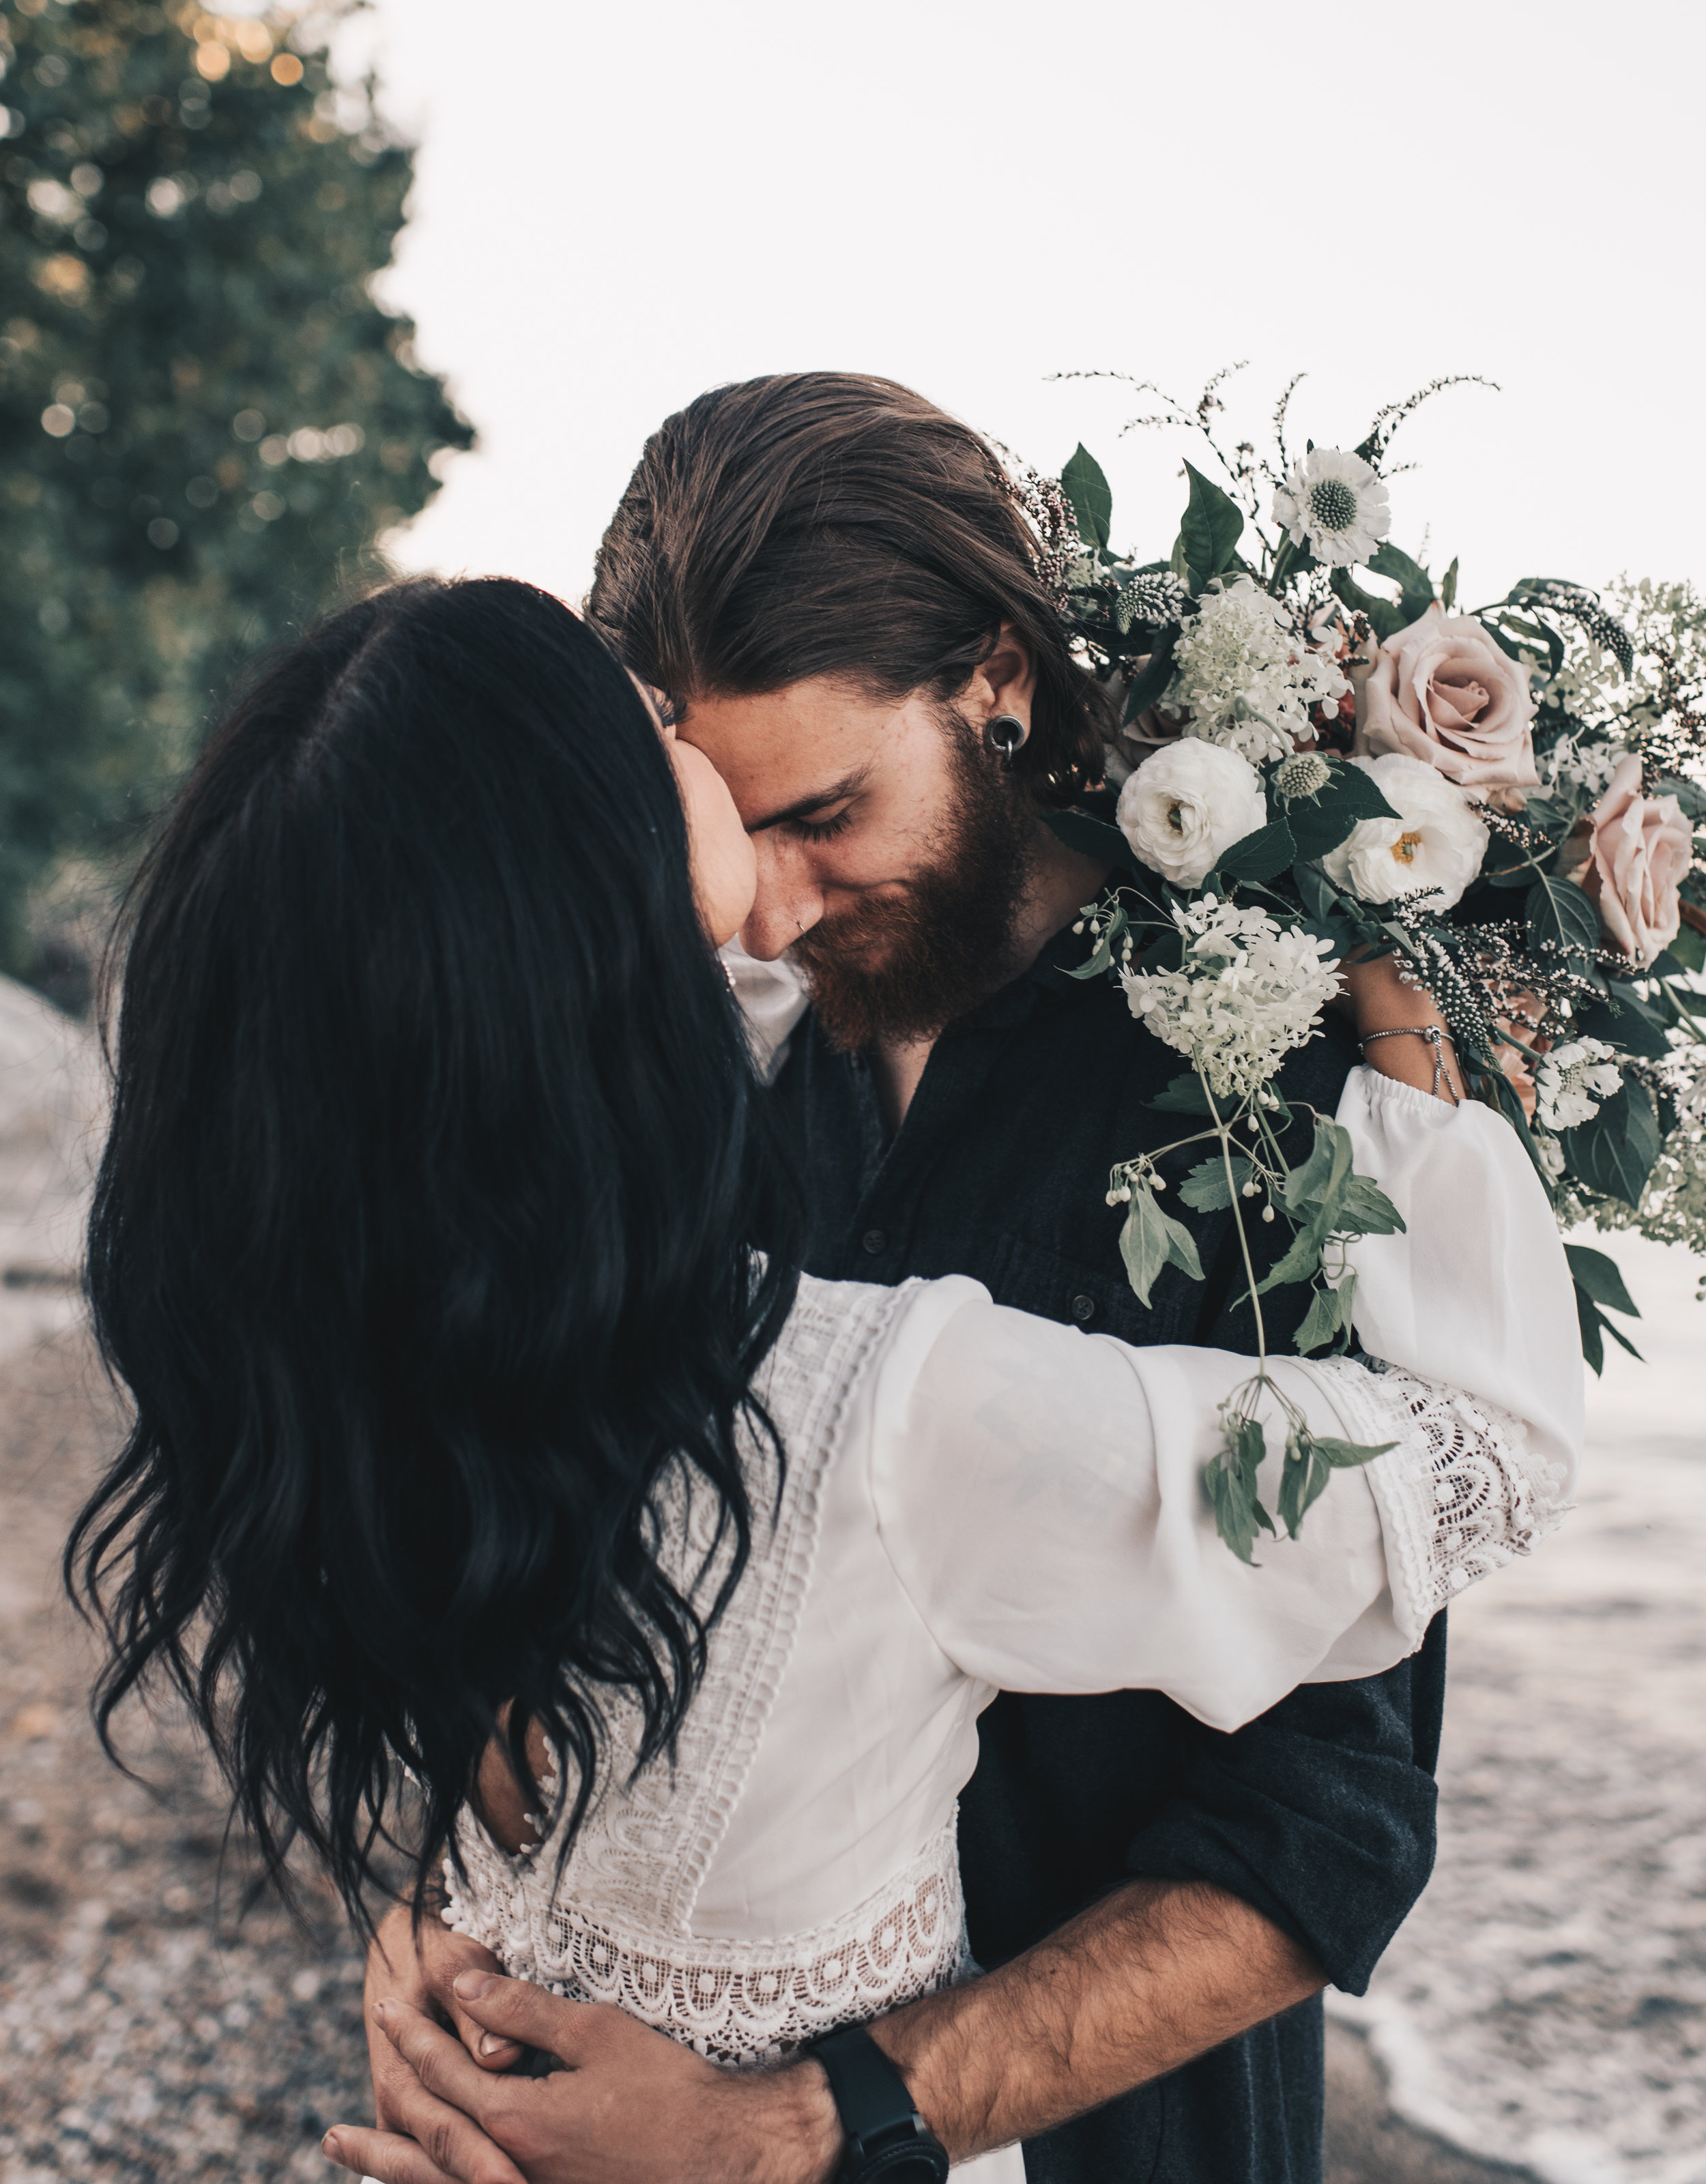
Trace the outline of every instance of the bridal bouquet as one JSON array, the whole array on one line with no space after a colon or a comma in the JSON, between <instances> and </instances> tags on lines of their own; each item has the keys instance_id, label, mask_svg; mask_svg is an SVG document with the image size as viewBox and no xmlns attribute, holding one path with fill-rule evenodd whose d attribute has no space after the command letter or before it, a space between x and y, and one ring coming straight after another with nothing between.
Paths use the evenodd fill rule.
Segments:
<instances>
[{"instance_id":1,"label":"bridal bouquet","mask_svg":"<svg viewBox=\"0 0 1706 2184\"><path fill-rule=\"evenodd\" d=\"M1104 780L1118 799L1111 819L1081 810L1054 815L1059 834L1114 867L1114 880L1080 921L1090 952L1077 976L1116 978L1135 1015L1192 1065L1156 1103L1200 1125L1162 1151L1120 1164L1109 1178L1130 1281L1145 1302L1163 1266L1203 1273L1188 1223L1163 1209L1162 1157L1200 1143L1204 1155L1177 1189L1186 1210L1240 1209L1290 1232L1282 1256L1259 1281L1241 1217L1259 1370L1226 1407L1225 1442L1207 1477L1222 1538L1247 1561L1259 1529L1276 1529L1255 1489L1265 1442L1255 1406L1266 1390L1288 1424L1278 1518L1293 1535L1333 1470L1381 1451L1314 1438L1267 1374L1262 1296L1290 1283L1312 1287L1295 1346L1306 1354L1349 1345L1354 1282L1345 1245L1403 1223L1374 1183L1353 1173L1348 1134L1315 1113L1308 1157L1292 1166L1280 1147L1292 1116L1273 1081L1286 1053L1314 1035L1349 953L1397 953L1403 976L1436 997L1472 1094L1501 1110L1520 1136L1564 1226L1631 1227L1706 1251L1706 1032L1693 976L1706 961L1706 885L1692 826L1706 815L1706 604L1687 585L1619 584L1606 599L1573 581L1535 577L1469 613L1459 608L1457 561L1441 577L1390 542L1387 453L1398 426L1446 380L1381 413L1355 449L1286 446L1288 387L1274 415L1274 458L1215 444L1219 378L1191 412L1170 401L1136 423L1186 425L1202 435L1223 483L1187 462L1188 499L1169 557L1141 562L1114 549L1108 481L1081 445L1057 481L1025 472L1016 484L1074 647L1114 698ZM1604 1334L1634 1350L1606 1312L1637 1311L1611 1258L1570 1244L1584 1356L1599 1371Z\"/></svg>"}]
</instances>

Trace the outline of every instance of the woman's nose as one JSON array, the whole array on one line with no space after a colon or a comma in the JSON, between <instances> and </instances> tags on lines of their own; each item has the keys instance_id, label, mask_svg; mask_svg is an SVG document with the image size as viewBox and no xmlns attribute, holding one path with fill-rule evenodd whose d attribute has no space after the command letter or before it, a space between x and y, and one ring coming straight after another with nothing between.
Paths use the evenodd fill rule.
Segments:
<instances>
[{"instance_id":1,"label":"woman's nose","mask_svg":"<svg viewBox=\"0 0 1706 2184\"><path fill-rule=\"evenodd\" d=\"M747 953L760 961L774 961L820 919L824 911L822 892L792 860L776 855L761 838L759 846L757 887L753 908L739 937Z\"/></svg>"}]
</instances>

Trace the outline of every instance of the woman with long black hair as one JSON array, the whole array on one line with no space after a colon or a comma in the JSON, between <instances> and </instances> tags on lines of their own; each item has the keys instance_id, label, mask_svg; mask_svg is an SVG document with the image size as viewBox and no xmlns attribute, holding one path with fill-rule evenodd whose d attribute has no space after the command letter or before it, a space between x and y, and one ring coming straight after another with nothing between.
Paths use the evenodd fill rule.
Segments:
<instances>
[{"instance_id":1,"label":"woman with long black hair","mask_svg":"<svg viewBox=\"0 0 1706 2184\"><path fill-rule=\"evenodd\" d=\"M1001 1309L959 1277L889 1290L800 1276L797 1210L714 944L742 922L752 869L732 803L697 755L673 751L624 671L566 608L518 582L403 585L345 610L276 665L213 736L133 889L125 922L113 1118L91 1228L89 1284L103 1351L136 1403L128 1442L78 1524L67 1564L109 1639L98 1717L160 1675L187 1699L275 1876L297 1836L319 1852L358 1922L382 1837L401 1841L422 1888L443 1861L452 1916L520 1975L624 2010L727 2065L775 2058L967 1974L953 1815L992 1691L1160 1687L1220 1727L1247 1721L1298 1682L1370 1674L1414 1648L1439 1598L1542 1530L1567 1490L1579 1434L1570 1291L1545 1201L1502 1123L1374 1079L1357 1164L1392 1188L1425 1163L1436 1232L1365 1278L1403 1284L1414 1344L1391 1371L1286 1359L1270 1370L1317 1432L1392 1451L1335 1484L1301 1536L1246 1568L1220 1546L1198 1481L1249 1360L1200 1349L1136 1349ZM1535 1269L1494 1386L1451 1386L1480 1223ZM975 2164L988 2184L1023 2174L1012 2149ZM414 2153L351 2148L401 2178Z\"/></svg>"}]
</instances>

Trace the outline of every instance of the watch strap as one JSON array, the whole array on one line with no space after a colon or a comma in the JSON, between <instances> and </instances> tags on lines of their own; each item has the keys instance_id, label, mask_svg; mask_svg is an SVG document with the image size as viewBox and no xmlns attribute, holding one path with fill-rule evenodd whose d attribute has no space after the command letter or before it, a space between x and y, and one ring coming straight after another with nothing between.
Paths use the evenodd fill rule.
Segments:
<instances>
[{"instance_id":1,"label":"watch strap","mask_svg":"<svg viewBox=\"0 0 1706 2184\"><path fill-rule=\"evenodd\" d=\"M814 2044L809 2052L824 2066L849 2146L845 2173L857 2176L869 2156L911 2144L928 2163L931 2154L939 2157L941 2175L946 2176L947 2157L929 2131L898 2070L862 2026L840 2031Z\"/></svg>"}]
</instances>

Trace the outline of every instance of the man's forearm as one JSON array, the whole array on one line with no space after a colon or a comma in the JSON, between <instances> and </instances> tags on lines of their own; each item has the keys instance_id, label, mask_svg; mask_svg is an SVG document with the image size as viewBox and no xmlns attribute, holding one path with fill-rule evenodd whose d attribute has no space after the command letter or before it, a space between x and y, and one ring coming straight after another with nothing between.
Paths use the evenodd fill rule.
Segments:
<instances>
[{"instance_id":1,"label":"man's forearm","mask_svg":"<svg viewBox=\"0 0 1706 2184\"><path fill-rule=\"evenodd\" d=\"M894 2012L870 2029L903 2075L921 2112L956 2159L1043 2132L1184 2063L1311 1996L1325 1984L1325 1973L1307 1951L1245 1903L1211 1884L1140 1880L1111 1895L997 1971Z\"/></svg>"}]
</instances>

